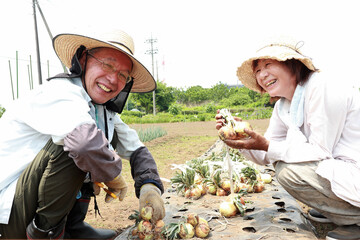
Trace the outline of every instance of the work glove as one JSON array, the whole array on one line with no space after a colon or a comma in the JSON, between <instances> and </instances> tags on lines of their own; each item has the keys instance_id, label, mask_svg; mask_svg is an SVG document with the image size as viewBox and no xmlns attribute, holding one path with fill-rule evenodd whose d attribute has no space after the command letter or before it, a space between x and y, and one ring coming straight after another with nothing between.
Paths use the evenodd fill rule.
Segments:
<instances>
[{"instance_id":1,"label":"work glove","mask_svg":"<svg viewBox=\"0 0 360 240\"><path fill-rule=\"evenodd\" d=\"M159 220L164 218L165 216L165 211L164 202L162 198L161 197L161 192L159 188L154 185L150 183L147 183L142 186L140 190L139 205L139 212L141 212L141 209L145 207L145 206L149 206L153 208L153 214L151 220L152 223L156 223Z\"/></svg>"},{"instance_id":2,"label":"work glove","mask_svg":"<svg viewBox=\"0 0 360 240\"><path fill-rule=\"evenodd\" d=\"M127 184L124 179L121 175L119 175L111 181L102 183L96 182L94 182L94 194L97 195L100 193L100 188L103 188L105 192L106 190L105 202L108 203L112 201L116 198L118 198L120 202L121 201L125 198L127 190L128 189ZM105 188L104 184L105 184L108 188Z\"/></svg>"}]
</instances>

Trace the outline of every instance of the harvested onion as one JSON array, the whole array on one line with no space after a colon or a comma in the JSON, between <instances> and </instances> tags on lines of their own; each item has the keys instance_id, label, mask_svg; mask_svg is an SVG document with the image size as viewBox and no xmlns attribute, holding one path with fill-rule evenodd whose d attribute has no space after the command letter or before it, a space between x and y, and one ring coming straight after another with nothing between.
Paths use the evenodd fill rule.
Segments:
<instances>
[{"instance_id":1,"label":"harvested onion","mask_svg":"<svg viewBox=\"0 0 360 240\"><path fill-rule=\"evenodd\" d=\"M235 216L237 212L237 208L231 200L231 202L225 201L221 203L220 206L219 210L221 215L225 217L230 217Z\"/></svg>"}]
</instances>

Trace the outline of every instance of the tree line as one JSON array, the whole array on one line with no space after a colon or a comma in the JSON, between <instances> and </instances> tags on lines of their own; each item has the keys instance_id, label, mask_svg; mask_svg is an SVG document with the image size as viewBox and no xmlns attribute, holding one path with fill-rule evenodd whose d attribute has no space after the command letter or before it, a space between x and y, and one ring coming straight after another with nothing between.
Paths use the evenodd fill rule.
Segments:
<instances>
[{"instance_id":1,"label":"tree line","mask_svg":"<svg viewBox=\"0 0 360 240\"><path fill-rule=\"evenodd\" d=\"M165 112L177 105L188 106L197 106L207 104L221 105L227 107L239 107L239 106L255 108L256 107L268 107L273 105L270 102L270 98L268 94L260 94L242 86L231 87L221 82L210 88L204 88L200 86L193 86L186 89L181 88L169 87L164 83L157 82L157 88L155 91L156 112ZM137 109L148 114L153 111L153 95L151 91L150 93L131 93L127 103L127 110Z\"/></svg>"}]
</instances>

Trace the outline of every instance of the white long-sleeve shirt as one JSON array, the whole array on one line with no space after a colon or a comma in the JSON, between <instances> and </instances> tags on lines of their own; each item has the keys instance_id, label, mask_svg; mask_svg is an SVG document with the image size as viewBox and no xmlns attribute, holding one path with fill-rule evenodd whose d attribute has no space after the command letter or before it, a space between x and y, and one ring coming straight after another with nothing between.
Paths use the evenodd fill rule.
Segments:
<instances>
[{"instance_id":1,"label":"white long-sleeve shirt","mask_svg":"<svg viewBox=\"0 0 360 240\"><path fill-rule=\"evenodd\" d=\"M29 96L20 99L13 102L12 106L6 107L6 111L0 119L0 203L0 224L7 224L9 219L17 181L23 171L45 145L51 138L55 144L62 145L66 136L78 126L89 123L92 124L96 123L99 128L104 130L104 106L92 104L90 98L82 86L79 78L75 79L64 78L49 81L31 92ZM116 131L121 143L116 149L121 158L129 159L133 151L144 145L141 143L135 130L131 129L120 119L119 115L111 111L107 111L107 116L109 139L111 142L114 131Z\"/></svg>"},{"instance_id":2,"label":"white long-sleeve shirt","mask_svg":"<svg viewBox=\"0 0 360 240\"><path fill-rule=\"evenodd\" d=\"M292 127L288 117L281 114L284 109L280 113L279 100L275 105L269 126L264 136L270 141L268 151L240 150L246 157L257 163L262 165L272 163L276 161L282 161L290 163L313 161L321 161L316 171L321 176L329 180L331 184L332 191L340 198L355 206L360 207L360 95L359 90L346 85L339 80L333 81L323 78L320 73L313 74L306 86L303 118L304 118L303 124L300 128Z\"/></svg>"}]
</instances>

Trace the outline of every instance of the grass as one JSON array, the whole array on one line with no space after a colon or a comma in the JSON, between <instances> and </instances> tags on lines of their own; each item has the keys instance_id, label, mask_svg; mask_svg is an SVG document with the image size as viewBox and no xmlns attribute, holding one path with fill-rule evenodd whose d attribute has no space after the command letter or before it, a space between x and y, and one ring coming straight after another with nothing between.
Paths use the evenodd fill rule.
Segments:
<instances>
[{"instance_id":1,"label":"grass","mask_svg":"<svg viewBox=\"0 0 360 240\"><path fill-rule=\"evenodd\" d=\"M143 142L147 142L157 138L160 137L161 137L167 134L167 131L165 130L161 127L157 126L158 127L152 127L144 129L140 128L137 132L141 141Z\"/></svg>"}]
</instances>

